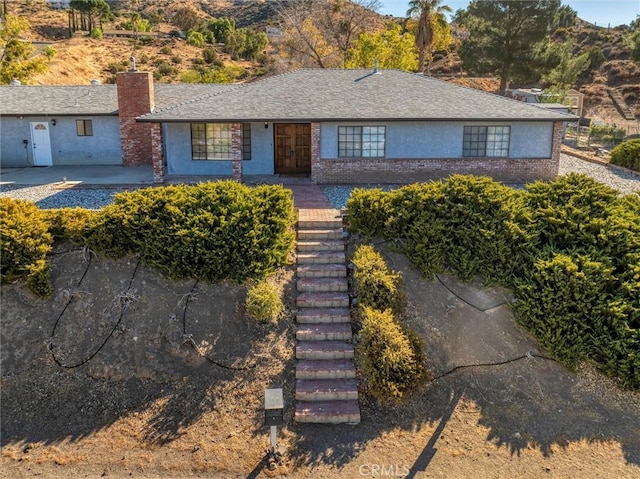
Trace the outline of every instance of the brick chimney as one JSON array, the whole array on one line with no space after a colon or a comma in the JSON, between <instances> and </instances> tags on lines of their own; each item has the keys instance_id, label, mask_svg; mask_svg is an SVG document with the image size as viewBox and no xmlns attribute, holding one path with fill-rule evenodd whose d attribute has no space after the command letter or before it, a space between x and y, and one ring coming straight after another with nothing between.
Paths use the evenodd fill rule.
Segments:
<instances>
[{"instance_id":1,"label":"brick chimney","mask_svg":"<svg viewBox=\"0 0 640 479\"><path fill-rule=\"evenodd\" d=\"M121 146L124 166L132 166L153 165L153 150L154 144L152 131L160 125L136 122L134 118L151 112L154 106L154 93L153 78L151 72L140 72L135 70L135 61L132 56L131 63L131 68L128 72L118 73L116 77L120 126Z\"/></svg>"}]
</instances>

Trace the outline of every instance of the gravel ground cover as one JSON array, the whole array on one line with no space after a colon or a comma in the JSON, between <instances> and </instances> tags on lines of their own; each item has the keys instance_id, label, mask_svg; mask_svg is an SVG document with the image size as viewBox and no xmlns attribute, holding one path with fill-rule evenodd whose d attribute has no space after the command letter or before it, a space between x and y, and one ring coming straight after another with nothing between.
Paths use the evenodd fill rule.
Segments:
<instances>
[{"instance_id":1,"label":"gravel ground cover","mask_svg":"<svg viewBox=\"0 0 640 479\"><path fill-rule=\"evenodd\" d=\"M115 188L85 188L63 189L50 184L46 185L17 185L10 184L6 185L0 185L0 197L10 197L16 199L26 200L34 202L37 206L43 209L50 209L68 207L80 207L88 209L99 209L112 202L116 193L123 191L123 189Z\"/></svg>"},{"instance_id":2,"label":"gravel ground cover","mask_svg":"<svg viewBox=\"0 0 640 479\"><path fill-rule=\"evenodd\" d=\"M0 185L0 196L33 201L41 208L45 209L77 206L90 209L98 209L112 202L115 194L124 190L120 188L77 188L61 189L57 186L51 185ZM640 176L617 168L588 162L562 153L560 161L560 175L565 175L573 172L585 174L600 182L608 185L624 194L629 194L640 191ZM335 208L343 208L354 186L350 185L330 185L321 187L325 194ZM387 191L398 186L381 185L367 185L361 187L381 187Z\"/></svg>"}]
</instances>

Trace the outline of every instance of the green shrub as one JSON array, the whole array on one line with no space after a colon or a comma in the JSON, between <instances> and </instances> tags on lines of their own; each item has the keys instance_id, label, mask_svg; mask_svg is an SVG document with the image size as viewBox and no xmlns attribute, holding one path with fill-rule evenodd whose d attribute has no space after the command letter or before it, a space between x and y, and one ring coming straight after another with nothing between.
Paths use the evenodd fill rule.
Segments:
<instances>
[{"instance_id":1,"label":"green shrub","mask_svg":"<svg viewBox=\"0 0 640 479\"><path fill-rule=\"evenodd\" d=\"M187 38L186 40L187 44L191 45L195 47L202 47L204 46L206 42L204 37L203 34L197 31L191 31L187 33Z\"/></svg>"},{"instance_id":2,"label":"green shrub","mask_svg":"<svg viewBox=\"0 0 640 479\"><path fill-rule=\"evenodd\" d=\"M552 183L537 182L527 186L524 198L526 206L533 221L530 228L532 240L536 251L540 252L550 249L556 252L564 252L568 254L582 254L603 260L614 266L616 274L623 272L626 267L625 256L640 249L640 198L636 195L621 199L616 191L583 175L572 174L560 178Z\"/></svg>"},{"instance_id":3,"label":"green shrub","mask_svg":"<svg viewBox=\"0 0 640 479\"><path fill-rule=\"evenodd\" d=\"M162 63L164 64L159 65L157 70L160 75L164 76L171 75L177 72L176 68L173 67L167 63Z\"/></svg>"},{"instance_id":4,"label":"green shrub","mask_svg":"<svg viewBox=\"0 0 640 479\"><path fill-rule=\"evenodd\" d=\"M56 49L52 46L51 45L47 45L42 51L42 53L46 56L49 61L53 59L53 58L57 53Z\"/></svg>"},{"instance_id":5,"label":"green shrub","mask_svg":"<svg viewBox=\"0 0 640 479\"><path fill-rule=\"evenodd\" d=\"M351 228L363 233L395 240L415 265L427 276L447 266L463 278L475 275L513 287L518 297L516 312L520 319L551 352L571 366L584 359L594 361L602 371L615 376L625 387L640 388L640 195L619 196L618 192L583 175L571 174L549 183L535 182L523 190L510 190L486 178L454 176L445 182L408 186L389 193L378 190L354 190L348 203Z\"/></svg>"},{"instance_id":6,"label":"green shrub","mask_svg":"<svg viewBox=\"0 0 640 479\"><path fill-rule=\"evenodd\" d=\"M102 29L98 27L94 27L91 31L90 33L90 37L94 39L102 39L103 37L103 31Z\"/></svg>"},{"instance_id":7,"label":"green shrub","mask_svg":"<svg viewBox=\"0 0 640 479\"><path fill-rule=\"evenodd\" d=\"M524 211L521 194L488 178L465 175L454 175L448 181L407 186L388 193L377 190L354 190L347 204L352 229L368 236L381 236L399 241L407 255L426 277L441 271L446 264L465 280L479 274L487 281L505 282L514 277L523 266L523 259L531 255L529 234L527 230L528 220Z\"/></svg>"},{"instance_id":8,"label":"green shrub","mask_svg":"<svg viewBox=\"0 0 640 479\"><path fill-rule=\"evenodd\" d=\"M179 64L182 63L182 58L178 55L173 55L171 58L171 62L175 64Z\"/></svg>"},{"instance_id":9,"label":"green shrub","mask_svg":"<svg viewBox=\"0 0 640 479\"><path fill-rule=\"evenodd\" d=\"M36 296L47 297L51 295L53 290L51 284L51 280L49 266L46 261L46 259L39 259L34 263L29 266L29 273L27 277L26 283L28 287Z\"/></svg>"},{"instance_id":10,"label":"green shrub","mask_svg":"<svg viewBox=\"0 0 640 479\"><path fill-rule=\"evenodd\" d=\"M111 62L107 65L107 69L110 73L114 74L120 72L126 71L127 67L120 62Z\"/></svg>"},{"instance_id":11,"label":"green shrub","mask_svg":"<svg viewBox=\"0 0 640 479\"><path fill-rule=\"evenodd\" d=\"M355 268L354 273L354 284L359 304L363 306L381 310L391 309L397 314L402 312L405 301L405 297L401 274L390 270L381 255L371 245L362 245L356 251L352 259Z\"/></svg>"},{"instance_id":12,"label":"green shrub","mask_svg":"<svg viewBox=\"0 0 640 479\"><path fill-rule=\"evenodd\" d=\"M91 229L99 216L99 212L82 208L62 208L60 209L51 209L42 211L49 225L49 231L54 239L68 239L78 244L82 244L87 236L91 233Z\"/></svg>"},{"instance_id":13,"label":"green shrub","mask_svg":"<svg viewBox=\"0 0 640 479\"><path fill-rule=\"evenodd\" d=\"M610 154L611 159L610 162L615 165L621 166L635 170L640 172L640 139L632 139L624 142L615 147Z\"/></svg>"},{"instance_id":14,"label":"green shrub","mask_svg":"<svg viewBox=\"0 0 640 479\"><path fill-rule=\"evenodd\" d=\"M172 49L168 46L163 46L160 50L160 52L161 54L170 55L172 54Z\"/></svg>"},{"instance_id":15,"label":"green shrub","mask_svg":"<svg viewBox=\"0 0 640 479\"><path fill-rule=\"evenodd\" d=\"M48 230L48 225L45 215L32 202L4 198L0 198L0 237L1 279L3 283L12 281L20 278L27 277L27 284L37 296L50 293L50 287L44 287L43 282L49 283L48 269L45 262L46 256L51 250L53 239Z\"/></svg>"},{"instance_id":16,"label":"green shrub","mask_svg":"<svg viewBox=\"0 0 640 479\"><path fill-rule=\"evenodd\" d=\"M280 289L272 282L267 279L253 283L247 291L246 304L246 310L249 317L262 322L276 323L283 315L285 310Z\"/></svg>"},{"instance_id":17,"label":"green shrub","mask_svg":"<svg viewBox=\"0 0 640 479\"><path fill-rule=\"evenodd\" d=\"M347 211L349 219L349 228L370 238L378 236L384 236L386 221L389 215L388 206L389 195L381 189L366 189L356 188L352 192L347 202Z\"/></svg>"},{"instance_id":18,"label":"green shrub","mask_svg":"<svg viewBox=\"0 0 640 479\"><path fill-rule=\"evenodd\" d=\"M468 175L454 175L444 183L442 192L445 200L441 201L439 214L447 233L444 237L444 261L463 279L469 279L477 275L489 282L507 282L518 274L529 255L530 236L527 230L528 220L524 212L522 199L519 192L485 177L476 177Z\"/></svg>"},{"instance_id":19,"label":"green shrub","mask_svg":"<svg viewBox=\"0 0 640 479\"><path fill-rule=\"evenodd\" d=\"M363 320L360 332L361 342L358 349L362 372L367 379L372 395L380 399L401 399L405 393L416 386L426 375L422 346L417 336L408 333L395 321L391 310L380 311L367 307L363 307L361 313Z\"/></svg>"},{"instance_id":20,"label":"green shrub","mask_svg":"<svg viewBox=\"0 0 640 479\"><path fill-rule=\"evenodd\" d=\"M219 60L217 51L215 47L209 47L204 49L202 53L204 62L208 64L220 64L217 66L221 66L221 61Z\"/></svg>"},{"instance_id":21,"label":"green shrub","mask_svg":"<svg viewBox=\"0 0 640 479\"><path fill-rule=\"evenodd\" d=\"M521 322L533 332L542 344L571 367L584 360L594 360L602 370L609 374L617 374L621 369L627 373L619 379L624 386L640 388L640 340L639 329L632 329L629 321L634 305L620 296L618 280L614 277L612 268L587 256L569 256L562 254L556 254L546 258L539 259L527 277L519 281L516 288L518 299L515 308ZM638 295L635 299L635 315L638 311ZM633 293L637 294L640 290L636 283Z\"/></svg>"},{"instance_id":22,"label":"green shrub","mask_svg":"<svg viewBox=\"0 0 640 479\"><path fill-rule=\"evenodd\" d=\"M247 278L261 278L277 267L285 263L293 244L294 213L291 192L278 185L268 185L251 188L233 181L219 181L190 186L171 186L143 189L117 194L114 202L103 209L88 239L88 245L111 256L121 256L131 253L138 254L143 262L164 271L169 277L180 278L192 277L213 282L223 279L242 281Z\"/></svg>"}]
</instances>

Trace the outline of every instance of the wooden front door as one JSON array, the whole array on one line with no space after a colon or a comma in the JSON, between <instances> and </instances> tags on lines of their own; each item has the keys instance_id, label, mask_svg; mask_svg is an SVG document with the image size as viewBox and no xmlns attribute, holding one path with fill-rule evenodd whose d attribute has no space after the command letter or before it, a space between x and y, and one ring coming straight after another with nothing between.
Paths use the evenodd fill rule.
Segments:
<instances>
[{"instance_id":1,"label":"wooden front door","mask_svg":"<svg viewBox=\"0 0 640 479\"><path fill-rule=\"evenodd\" d=\"M282 123L274 125L275 145L275 173L287 175L310 175L311 171L311 124L286 124Z\"/></svg>"}]
</instances>

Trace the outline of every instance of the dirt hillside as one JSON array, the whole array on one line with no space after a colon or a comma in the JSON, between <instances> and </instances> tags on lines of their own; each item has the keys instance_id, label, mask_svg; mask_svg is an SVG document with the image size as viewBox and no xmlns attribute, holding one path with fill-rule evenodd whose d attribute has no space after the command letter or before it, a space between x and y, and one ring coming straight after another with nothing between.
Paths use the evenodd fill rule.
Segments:
<instances>
[{"instance_id":1,"label":"dirt hillside","mask_svg":"<svg viewBox=\"0 0 640 479\"><path fill-rule=\"evenodd\" d=\"M292 422L294 374L293 271L285 268L280 274L290 312L276 327L251 322L243 313L244 288L229 284L208 285L191 281L170 281L131 258L112 262L62 243L50 258L55 293L52 299L35 299L22 284L2 285L1 422L0 477L9 479L38 476L55 479L89 477L185 478L190 477L241 478L254 477L328 478L380 477L382 469L390 477L505 478L574 477L635 478L640 476L640 394L621 391L588 367L573 374L554 361L541 358L534 341L513 322L503 301L473 305L462 300L464 290L479 286L458 284L453 278L424 281L401 254L386 253L393 268L403 272L409 299L407 323L427 344L427 360L434 377L403 404L377 404L362 397L363 422L357 426L303 425ZM285 462L274 473L267 469L263 460L269 433L263 425L263 390L277 383L285 390L285 426L277 432ZM519 357L526 350L537 356Z\"/></svg>"}]
</instances>

